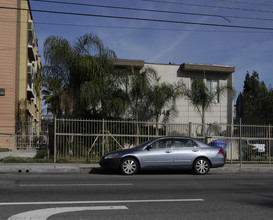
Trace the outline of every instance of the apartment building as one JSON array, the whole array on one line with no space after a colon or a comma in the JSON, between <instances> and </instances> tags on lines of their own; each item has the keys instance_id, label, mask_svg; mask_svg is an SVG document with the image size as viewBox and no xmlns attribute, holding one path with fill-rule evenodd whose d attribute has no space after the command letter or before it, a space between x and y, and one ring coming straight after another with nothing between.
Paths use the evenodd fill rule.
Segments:
<instances>
[{"instance_id":1,"label":"apartment building","mask_svg":"<svg viewBox=\"0 0 273 220\"><path fill-rule=\"evenodd\" d=\"M30 8L30 4L28 0L1 0L0 19L0 134L5 135L30 134L37 133L37 124L39 123L41 115L41 66L40 57L37 49L38 47L38 41L35 32L33 19ZM27 122L30 126L21 126Z\"/></svg>"},{"instance_id":2,"label":"apartment building","mask_svg":"<svg viewBox=\"0 0 273 220\"><path fill-rule=\"evenodd\" d=\"M192 79L199 78L203 79L209 90L215 89L219 86L230 85L228 86L233 86L233 73L235 70L234 66L215 65L201 64L187 63L177 64L171 63L167 64L153 63L149 63L142 60L132 60L120 59L115 62L116 65L121 66L133 66L139 70L144 67L150 67L154 69L158 74L160 78L160 82L175 83L182 80L187 87L187 88L191 88ZM227 124L231 124L233 121L233 99L232 94L227 92L221 99L215 101L211 108L206 112L206 123ZM172 122L177 123L201 123L201 118L199 113L189 101L185 98L179 98L176 103L177 108L177 112L176 116L172 118Z\"/></svg>"}]
</instances>

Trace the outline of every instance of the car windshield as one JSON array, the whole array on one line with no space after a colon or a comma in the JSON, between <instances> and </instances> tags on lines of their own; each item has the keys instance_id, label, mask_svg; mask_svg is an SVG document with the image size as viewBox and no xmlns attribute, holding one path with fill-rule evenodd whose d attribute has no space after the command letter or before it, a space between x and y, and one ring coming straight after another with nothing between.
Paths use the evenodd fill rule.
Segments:
<instances>
[{"instance_id":1,"label":"car windshield","mask_svg":"<svg viewBox=\"0 0 273 220\"><path fill-rule=\"evenodd\" d=\"M149 143L150 142L152 141L150 140L143 142L138 145L132 148L136 148L141 147Z\"/></svg>"}]
</instances>

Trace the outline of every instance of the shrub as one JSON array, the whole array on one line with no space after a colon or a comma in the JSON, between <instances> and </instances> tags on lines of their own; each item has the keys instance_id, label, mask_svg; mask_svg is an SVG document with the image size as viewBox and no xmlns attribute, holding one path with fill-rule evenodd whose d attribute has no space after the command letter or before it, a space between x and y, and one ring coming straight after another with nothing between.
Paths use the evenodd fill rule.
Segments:
<instances>
[{"instance_id":1,"label":"shrub","mask_svg":"<svg viewBox=\"0 0 273 220\"><path fill-rule=\"evenodd\" d=\"M48 151L46 150L37 150L36 155L34 158L35 159L46 159L48 156Z\"/></svg>"}]
</instances>

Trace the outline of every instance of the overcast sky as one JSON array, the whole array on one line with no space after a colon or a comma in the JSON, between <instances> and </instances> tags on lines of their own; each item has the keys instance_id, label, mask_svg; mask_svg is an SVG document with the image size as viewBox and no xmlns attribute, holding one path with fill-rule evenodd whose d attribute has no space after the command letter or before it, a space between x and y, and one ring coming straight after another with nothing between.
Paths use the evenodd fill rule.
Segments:
<instances>
[{"instance_id":1,"label":"overcast sky","mask_svg":"<svg viewBox=\"0 0 273 220\"><path fill-rule=\"evenodd\" d=\"M44 2L35 0L30 0L32 10L45 10L57 12L69 12L70 14L32 11L36 32L39 42L39 49L41 56L43 52L43 44L46 38L52 35L60 36L72 42L78 37L88 33L96 34L104 43L108 47L114 50L119 58L126 59L138 59L155 63L170 63L181 64L185 62L205 64L213 64L235 66L236 70L234 74L234 86L238 93L243 90L243 84L247 70L251 73L255 70L259 73L260 80L265 82L267 86L273 83L273 0L153 0L61 0L57 1L49 0ZM56 2L65 2L74 4L65 4ZM99 7L97 6L109 6L113 7ZM123 19L116 17L125 17Z\"/></svg>"}]
</instances>

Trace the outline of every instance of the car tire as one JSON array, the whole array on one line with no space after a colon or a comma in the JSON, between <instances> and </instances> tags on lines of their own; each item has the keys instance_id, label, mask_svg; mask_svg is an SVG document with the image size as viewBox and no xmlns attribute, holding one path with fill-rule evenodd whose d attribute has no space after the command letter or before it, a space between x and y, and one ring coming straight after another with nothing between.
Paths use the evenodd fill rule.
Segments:
<instances>
[{"instance_id":1,"label":"car tire","mask_svg":"<svg viewBox=\"0 0 273 220\"><path fill-rule=\"evenodd\" d=\"M136 159L131 157L128 157L123 159L120 165L120 172L121 170L122 174L129 175L133 175L137 173L139 169L139 165L137 160Z\"/></svg>"},{"instance_id":2,"label":"car tire","mask_svg":"<svg viewBox=\"0 0 273 220\"><path fill-rule=\"evenodd\" d=\"M193 168L195 173L199 175L204 175L208 173L210 169L210 163L208 159L204 158L198 158L194 163Z\"/></svg>"}]
</instances>

